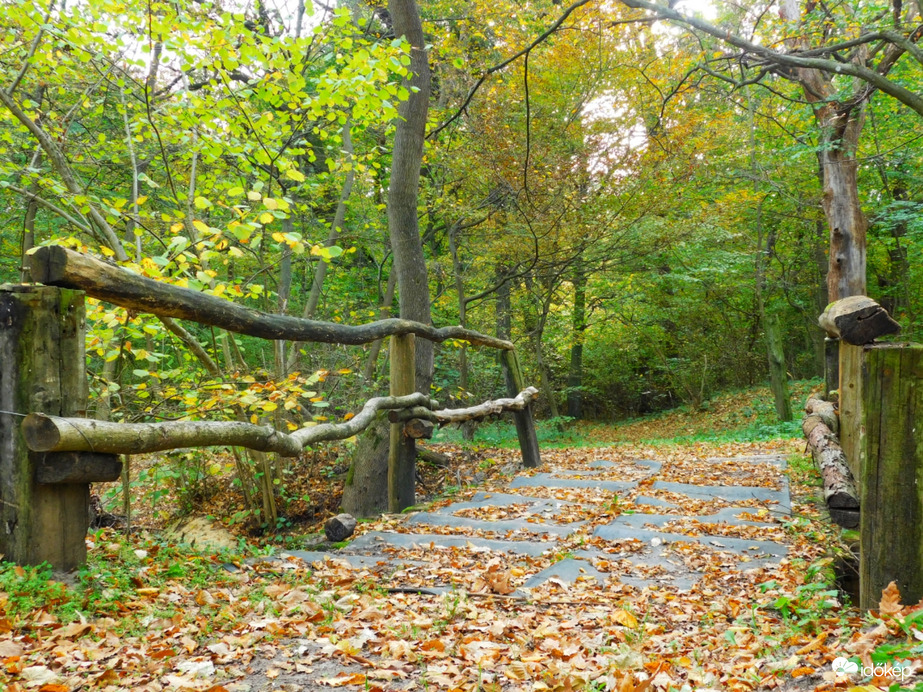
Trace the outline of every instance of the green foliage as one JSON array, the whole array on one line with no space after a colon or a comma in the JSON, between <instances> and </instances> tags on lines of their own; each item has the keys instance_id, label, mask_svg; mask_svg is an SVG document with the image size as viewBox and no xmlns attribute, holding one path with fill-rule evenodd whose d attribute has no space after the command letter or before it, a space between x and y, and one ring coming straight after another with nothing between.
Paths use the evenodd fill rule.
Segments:
<instances>
[{"instance_id":1,"label":"green foliage","mask_svg":"<svg viewBox=\"0 0 923 692\"><path fill-rule=\"evenodd\" d=\"M63 584L52 579L53 573L51 566L44 564L34 567L22 567L12 563L0 562L0 609L13 619L25 618L37 610L45 609L54 612L64 623L79 619L80 610L73 593Z\"/></svg>"}]
</instances>

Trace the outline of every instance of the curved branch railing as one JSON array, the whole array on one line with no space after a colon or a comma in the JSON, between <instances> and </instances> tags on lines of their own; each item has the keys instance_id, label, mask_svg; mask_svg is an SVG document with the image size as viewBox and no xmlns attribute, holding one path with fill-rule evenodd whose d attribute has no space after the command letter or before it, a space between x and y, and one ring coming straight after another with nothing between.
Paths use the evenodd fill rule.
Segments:
<instances>
[{"instance_id":1,"label":"curved branch railing","mask_svg":"<svg viewBox=\"0 0 923 692\"><path fill-rule=\"evenodd\" d=\"M511 352L515 346L510 342L457 326L438 328L409 320L391 318L356 326L271 314L245 307L212 295L156 281L133 273L123 268L59 246L48 246L37 249L30 257L33 280L47 285L82 290L89 296L140 312L188 320L238 333L265 339L361 345L390 336L411 334L438 343L454 339Z\"/></svg>"}]
</instances>

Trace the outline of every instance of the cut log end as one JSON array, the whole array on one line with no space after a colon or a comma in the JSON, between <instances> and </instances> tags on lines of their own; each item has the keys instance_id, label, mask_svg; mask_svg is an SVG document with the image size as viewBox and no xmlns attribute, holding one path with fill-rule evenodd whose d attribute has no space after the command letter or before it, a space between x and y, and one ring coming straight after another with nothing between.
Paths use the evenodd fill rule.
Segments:
<instances>
[{"instance_id":1,"label":"cut log end","mask_svg":"<svg viewBox=\"0 0 923 692\"><path fill-rule=\"evenodd\" d=\"M357 520L350 514L343 513L328 519L324 527L325 535L330 542L340 542L352 536L357 526Z\"/></svg>"},{"instance_id":2,"label":"cut log end","mask_svg":"<svg viewBox=\"0 0 923 692\"><path fill-rule=\"evenodd\" d=\"M414 418L405 422L403 428L403 433L408 437L415 439L430 439L434 436L435 425L432 421L416 418Z\"/></svg>"},{"instance_id":3,"label":"cut log end","mask_svg":"<svg viewBox=\"0 0 923 692\"><path fill-rule=\"evenodd\" d=\"M48 415L32 413L26 416L22 424L22 431L29 449L36 452L46 452L54 449L60 441L60 433L55 423Z\"/></svg>"},{"instance_id":4,"label":"cut log end","mask_svg":"<svg viewBox=\"0 0 923 692\"><path fill-rule=\"evenodd\" d=\"M830 337L836 337L849 344L859 346L871 343L878 337L900 332L900 325L892 319L886 310L876 302L866 296L852 296L829 304L817 321Z\"/></svg>"}]
</instances>

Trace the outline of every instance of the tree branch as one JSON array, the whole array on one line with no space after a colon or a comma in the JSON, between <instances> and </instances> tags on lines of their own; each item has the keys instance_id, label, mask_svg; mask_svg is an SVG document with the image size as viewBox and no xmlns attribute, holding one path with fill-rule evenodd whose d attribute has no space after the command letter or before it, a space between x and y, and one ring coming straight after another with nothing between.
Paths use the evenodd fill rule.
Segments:
<instances>
[{"instance_id":1,"label":"tree branch","mask_svg":"<svg viewBox=\"0 0 923 692\"><path fill-rule=\"evenodd\" d=\"M513 343L456 326L437 328L422 323L401 319L386 319L358 326L310 320L284 315L275 315L244 307L218 297L146 278L119 267L59 246L49 246L38 249L31 257L33 280L46 284L83 290L90 296L142 312L189 320L260 338L353 345L365 344L394 334L414 334L421 338L440 343L449 340L458 340L502 350L513 350Z\"/></svg>"}]
</instances>

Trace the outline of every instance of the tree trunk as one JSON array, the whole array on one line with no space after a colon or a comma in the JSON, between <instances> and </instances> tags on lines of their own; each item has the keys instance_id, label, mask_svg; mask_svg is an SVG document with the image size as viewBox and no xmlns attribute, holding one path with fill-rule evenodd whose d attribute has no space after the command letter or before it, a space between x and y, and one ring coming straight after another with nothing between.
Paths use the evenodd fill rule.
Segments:
<instances>
[{"instance_id":1,"label":"tree trunk","mask_svg":"<svg viewBox=\"0 0 923 692\"><path fill-rule=\"evenodd\" d=\"M497 285L496 320L496 333L498 338L510 341L511 337L512 310L511 303L511 289L509 281L505 279L509 268L499 264L496 268Z\"/></svg>"},{"instance_id":2,"label":"tree trunk","mask_svg":"<svg viewBox=\"0 0 923 692\"><path fill-rule=\"evenodd\" d=\"M763 327L771 388L778 420L785 422L792 420L792 414L781 326L777 315L767 310L764 292L766 281L767 263L774 250L774 243L771 232L766 234L766 248L764 253L763 244L763 198L757 203L755 223L757 239L755 261L755 291L758 313ZM759 171L755 138L754 106L748 89L747 98L749 118L750 152L751 173L753 177L753 190L756 195L759 191Z\"/></svg>"},{"instance_id":3,"label":"tree trunk","mask_svg":"<svg viewBox=\"0 0 923 692\"><path fill-rule=\"evenodd\" d=\"M827 279L828 298L830 302L854 295L864 295L866 291L866 239L867 221L861 209L858 190L858 165L856 154L859 137L863 129L867 96L854 98L851 107L839 107L838 92L830 76L813 69L800 69L797 76L806 99L813 106L815 121L821 133L818 156L823 179L823 196L822 203L829 230L829 259Z\"/></svg>"},{"instance_id":4,"label":"tree trunk","mask_svg":"<svg viewBox=\"0 0 923 692\"><path fill-rule=\"evenodd\" d=\"M582 268L578 267L573 280L574 292L574 302L572 320L572 343L570 351L570 367L568 377L567 416L578 419L582 417L583 350L586 326L586 293L587 277Z\"/></svg>"},{"instance_id":5,"label":"tree trunk","mask_svg":"<svg viewBox=\"0 0 923 692\"><path fill-rule=\"evenodd\" d=\"M394 298L396 285L397 275L392 271L389 275L385 293L379 311L379 319L382 320L389 317ZM378 357L380 353L383 339L378 339L371 344L365 367L363 374L366 382L371 382L375 375L377 368Z\"/></svg>"},{"instance_id":6,"label":"tree trunk","mask_svg":"<svg viewBox=\"0 0 923 692\"><path fill-rule=\"evenodd\" d=\"M773 393L777 418L784 422L792 420L793 416L788 385L788 377L784 352L783 335L778 315L774 314L766 314L764 318L764 325L771 389Z\"/></svg>"},{"instance_id":7,"label":"tree trunk","mask_svg":"<svg viewBox=\"0 0 923 692\"><path fill-rule=\"evenodd\" d=\"M388 202L388 225L398 285L401 317L429 324L431 320L427 269L420 236L417 212L418 191L430 92L430 73L421 21L415 0L390 0L389 7L395 35L405 37L411 45L411 77L408 81L411 95L400 107L395 134ZM343 494L343 510L356 516L370 516L388 508L387 458L390 444L388 421L384 419L364 435L357 448ZM433 346L429 341L417 340L415 359L415 382L418 391L428 393L432 382Z\"/></svg>"}]
</instances>

